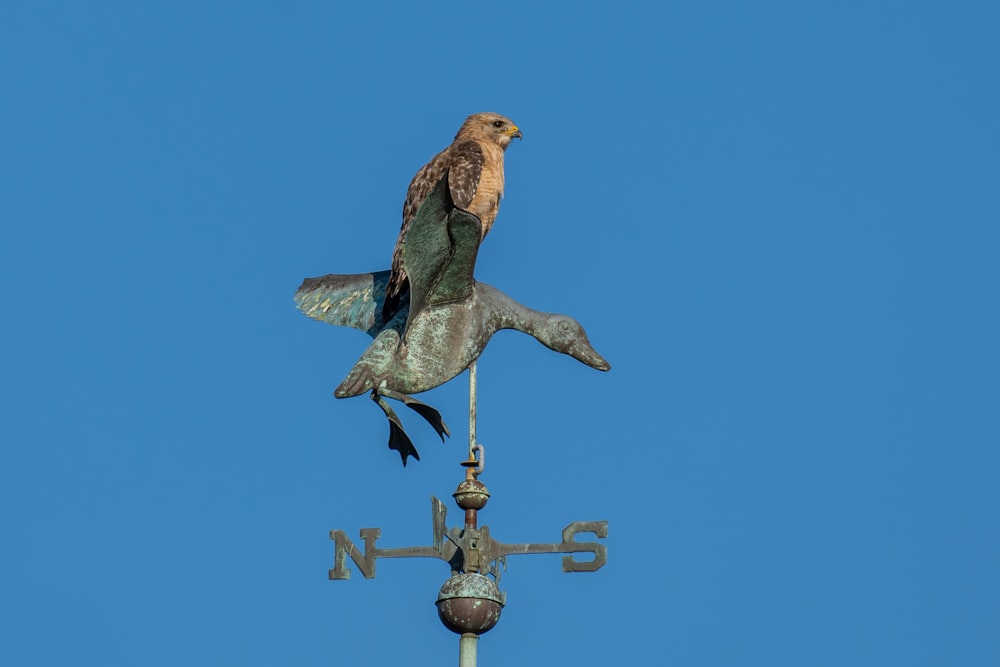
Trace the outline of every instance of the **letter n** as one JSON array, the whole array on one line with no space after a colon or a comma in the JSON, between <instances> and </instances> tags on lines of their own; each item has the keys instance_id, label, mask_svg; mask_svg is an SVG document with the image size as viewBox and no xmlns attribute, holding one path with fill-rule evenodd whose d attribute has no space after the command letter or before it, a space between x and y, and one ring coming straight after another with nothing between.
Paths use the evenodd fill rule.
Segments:
<instances>
[{"instance_id":1,"label":"letter n","mask_svg":"<svg viewBox=\"0 0 1000 667\"><path fill-rule=\"evenodd\" d=\"M364 541L365 551L362 556L355 544L349 539L344 531L338 530L330 530L330 538L335 541L335 567L329 571L329 580L345 580L350 578L351 571L346 565L346 556L350 557L361 571L365 578L371 579L375 577L375 561L377 557L376 541L380 536L380 528L366 528L360 530L360 536Z\"/></svg>"}]
</instances>

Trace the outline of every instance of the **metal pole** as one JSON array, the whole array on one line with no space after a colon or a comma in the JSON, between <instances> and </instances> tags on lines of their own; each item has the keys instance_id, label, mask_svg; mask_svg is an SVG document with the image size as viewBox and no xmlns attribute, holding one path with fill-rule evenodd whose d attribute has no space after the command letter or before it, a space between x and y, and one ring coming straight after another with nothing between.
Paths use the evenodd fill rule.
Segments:
<instances>
[{"instance_id":1,"label":"metal pole","mask_svg":"<svg viewBox=\"0 0 1000 667\"><path fill-rule=\"evenodd\" d=\"M470 436L469 447L470 461L474 459L474 449L476 445L476 426L477 416L476 412L477 396L477 374L476 360L469 367L470 394L469 413L469 432Z\"/></svg>"},{"instance_id":2,"label":"metal pole","mask_svg":"<svg viewBox=\"0 0 1000 667\"><path fill-rule=\"evenodd\" d=\"M471 633L463 633L460 638L459 667L476 667L477 663L477 647L478 635Z\"/></svg>"}]
</instances>

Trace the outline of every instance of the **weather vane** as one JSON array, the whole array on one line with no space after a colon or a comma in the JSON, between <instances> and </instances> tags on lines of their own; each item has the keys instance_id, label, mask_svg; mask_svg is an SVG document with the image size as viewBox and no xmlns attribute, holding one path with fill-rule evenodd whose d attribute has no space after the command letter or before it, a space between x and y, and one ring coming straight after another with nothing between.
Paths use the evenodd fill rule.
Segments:
<instances>
[{"instance_id":1,"label":"weather vane","mask_svg":"<svg viewBox=\"0 0 1000 667\"><path fill-rule=\"evenodd\" d=\"M594 368L607 371L611 366L591 345L580 323L569 317L532 310L473 277L480 244L494 218L502 184L502 151L521 131L507 119L495 114L478 114L467 118L454 143L420 170L411 184L392 271L349 275L330 275L306 279L295 294L296 304L306 315L332 324L360 329L374 339L334 392L339 399L370 393L389 421L389 448L399 451L404 467L409 456L419 460L418 452L386 398L397 399L421 415L442 438L450 433L439 411L411 396L440 386L468 369L470 374L469 451L464 479L453 496L465 514L462 528L446 528L447 511L443 503L432 495L432 545L385 549L376 546L382 530L370 527L360 530L363 552L340 530L330 531L335 545L335 564L328 577L342 581L351 575L346 562L349 557L366 578L374 578L377 558L431 557L448 562L452 573L439 592L437 603L440 618L447 628L460 634L460 665L475 665L476 639L495 625L506 599L497 586L508 555L562 553L565 572L595 571L606 563L606 546L597 542L577 542L580 533L607 538L607 522L572 522L562 531L561 542L506 544L493 539L488 526L478 527L478 514L491 496L478 478L484 469L485 449L476 439L476 362L495 332L512 328L532 336L551 349L569 355ZM492 140L499 148L499 185L486 179ZM476 185L472 178L497 190L493 207L476 198ZM590 560L576 560L572 554L591 553ZM469 169L479 154L479 171Z\"/></svg>"},{"instance_id":2,"label":"weather vane","mask_svg":"<svg viewBox=\"0 0 1000 667\"><path fill-rule=\"evenodd\" d=\"M333 394L340 399L368 392L389 419L389 448L398 450L405 466L408 456L420 457L386 398L397 399L424 417L441 437L450 433L438 410L410 396L442 385L474 364L495 332L511 328L531 335L551 349L569 355L594 368L606 371L611 366L591 345L582 326L573 318L529 309L491 286L473 280L473 271L481 239L481 225L478 218L453 204L445 175L424 202L408 230L402 259L411 283L408 296L386 320L383 309L389 271L341 276L335 274L306 279L294 295L299 308L308 316L340 326L354 327L375 338Z\"/></svg>"},{"instance_id":3,"label":"weather vane","mask_svg":"<svg viewBox=\"0 0 1000 667\"><path fill-rule=\"evenodd\" d=\"M566 553L562 561L563 572L594 572L606 564L606 546L597 542L580 542L575 539L578 534L592 534L598 538L607 538L607 521L586 522L575 521L563 528L560 543L502 543L492 538L489 526L478 526L478 513L486 504L490 496L486 486L478 478L484 468L484 446L476 445L468 460L461 463L466 469L466 476L453 495L459 507L465 511L463 528L446 528L447 510L443 502L432 496L432 545L396 548L378 548L375 543L381 536L380 528L364 528L359 531L364 547L363 553L343 530L331 530L330 537L335 543L335 564L328 574L331 580L349 580L351 571L347 566L347 558L351 559L366 578L376 577L376 559L424 557L441 559L450 565L451 574L439 591L436 603L440 620L450 630L460 635L460 666L475 665L478 636L492 629L498 621L507 596L497 586L508 555ZM590 560L576 560L572 554L593 554Z\"/></svg>"}]
</instances>

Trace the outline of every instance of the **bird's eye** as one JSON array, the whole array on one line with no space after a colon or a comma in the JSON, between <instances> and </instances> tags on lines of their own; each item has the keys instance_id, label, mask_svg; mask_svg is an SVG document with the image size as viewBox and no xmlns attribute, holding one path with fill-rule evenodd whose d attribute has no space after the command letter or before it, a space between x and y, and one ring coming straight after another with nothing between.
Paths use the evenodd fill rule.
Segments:
<instances>
[{"instance_id":1,"label":"bird's eye","mask_svg":"<svg viewBox=\"0 0 1000 667\"><path fill-rule=\"evenodd\" d=\"M495 120L492 124L495 128L499 128L503 127L504 123L503 121L499 120Z\"/></svg>"}]
</instances>

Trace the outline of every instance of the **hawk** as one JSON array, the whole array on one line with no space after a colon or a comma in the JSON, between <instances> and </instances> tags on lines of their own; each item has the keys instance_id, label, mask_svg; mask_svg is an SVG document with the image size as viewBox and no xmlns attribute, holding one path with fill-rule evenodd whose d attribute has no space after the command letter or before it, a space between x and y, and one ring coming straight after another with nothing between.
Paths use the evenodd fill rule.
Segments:
<instances>
[{"instance_id":1,"label":"hawk","mask_svg":"<svg viewBox=\"0 0 1000 667\"><path fill-rule=\"evenodd\" d=\"M397 308L408 287L408 279L402 263L403 248L407 232L420 206L447 171L451 199L457 207L475 215L481 222L483 239L490 230L495 220L503 193L504 181L504 152L514 137L522 138L521 130L509 119L496 113L477 113L466 118L451 144L435 156L416 173L409 185L402 213L402 225L393 253L391 273L387 285L383 313L387 320Z\"/></svg>"}]
</instances>

